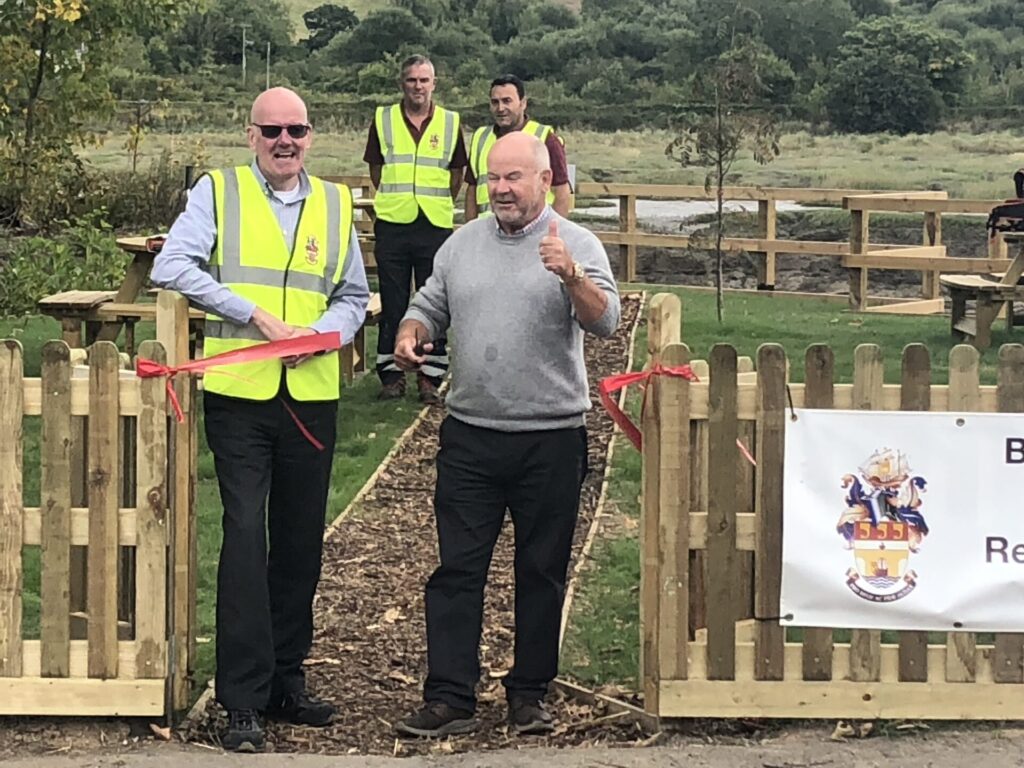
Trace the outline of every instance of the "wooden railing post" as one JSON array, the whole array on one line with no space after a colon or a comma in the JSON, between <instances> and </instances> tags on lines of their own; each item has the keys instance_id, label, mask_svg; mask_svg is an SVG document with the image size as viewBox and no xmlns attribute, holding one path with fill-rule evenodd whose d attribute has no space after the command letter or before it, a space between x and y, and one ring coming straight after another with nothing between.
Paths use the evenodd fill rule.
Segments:
<instances>
[{"instance_id":1,"label":"wooden railing post","mask_svg":"<svg viewBox=\"0 0 1024 768\"><path fill-rule=\"evenodd\" d=\"M190 377L175 377L174 388L185 418L180 424L171 417L168 444L168 507L171 515L168 532L171 557L168 624L171 643L172 694L173 708L178 709L187 706L194 661L195 591L195 559L196 537L194 512L193 465L195 426L194 382ZM158 295L157 324L157 340L166 352L168 366L187 362L189 356L188 304L184 296L170 291L163 291Z\"/></svg>"},{"instance_id":2,"label":"wooden railing post","mask_svg":"<svg viewBox=\"0 0 1024 768\"><path fill-rule=\"evenodd\" d=\"M773 242L777 236L777 215L776 202L774 198L770 198L758 200L758 211L759 237ZM757 290L774 290L776 275L776 251L770 247L764 251L757 254L759 258L757 266Z\"/></svg>"},{"instance_id":3,"label":"wooden railing post","mask_svg":"<svg viewBox=\"0 0 1024 768\"><path fill-rule=\"evenodd\" d=\"M935 211L930 211L924 213L923 236L922 243L926 246L937 246L942 244L941 217L941 212ZM922 272L922 298L939 298L941 294L939 280L940 272L936 271Z\"/></svg>"},{"instance_id":4,"label":"wooden railing post","mask_svg":"<svg viewBox=\"0 0 1024 768\"><path fill-rule=\"evenodd\" d=\"M851 219L850 248L852 254L862 254L867 252L869 243L869 212L865 210L851 210ZM857 310L863 310L867 308L868 298L868 268L849 268L849 303L851 308Z\"/></svg>"},{"instance_id":5,"label":"wooden railing post","mask_svg":"<svg viewBox=\"0 0 1024 768\"><path fill-rule=\"evenodd\" d=\"M620 195L619 200L619 232L629 235L637 232L636 197L629 195ZM636 278L637 247L633 244L619 245L619 274L618 278L620 282L634 282Z\"/></svg>"},{"instance_id":6,"label":"wooden railing post","mask_svg":"<svg viewBox=\"0 0 1024 768\"><path fill-rule=\"evenodd\" d=\"M679 343L681 339L682 307L680 298L676 294L664 293L658 293L651 300L648 310L647 347L648 356L647 369L660 361L664 349L671 344Z\"/></svg>"}]
</instances>

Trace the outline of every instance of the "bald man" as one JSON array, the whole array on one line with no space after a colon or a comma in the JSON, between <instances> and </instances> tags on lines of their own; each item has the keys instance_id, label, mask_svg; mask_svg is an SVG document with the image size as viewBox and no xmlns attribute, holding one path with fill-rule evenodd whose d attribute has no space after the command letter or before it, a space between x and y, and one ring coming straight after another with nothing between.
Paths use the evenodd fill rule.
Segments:
<instances>
[{"instance_id":1,"label":"bald man","mask_svg":"<svg viewBox=\"0 0 1024 768\"><path fill-rule=\"evenodd\" d=\"M403 370L415 370L427 360L433 340L451 326L456 339L446 417L441 427L434 504L441 561L425 587L428 661L423 708L394 725L398 734L433 738L477 729L475 688L480 676L478 653L484 588L493 547L508 508L515 528L515 666L504 677L511 731L521 734L543 734L554 728L543 699L556 672L561 607L582 482L587 469L586 413L591 407L583 350L584 333L611 336L619 322L619 297L604 248L591 232L557 215L545 200L552 179L548 151L529 133L513 132L496 141L489 155L487 182L493 217L473 220L455 232L438 251L433 275L414 299L400 326L394 356Z\"/></svg>"},{"instance_id":2,"label":"bald man","mask_svg":"<svg viewBox=\"0 0 1024 768\"><path fill-rule=\"evenodd\" d=\"M207 372L204 381L205 431L215 462L223 508L223 537L217 581L216 696L230 716L222 746L233 751L261 751L264 745L263 714L297 724L323 726L331 721L336 708L307 692L302 666L313 640L312 601L319 580L326 505L333 454L340 383L337 352L321 355L229 365ZM313 133L302 98L286 88L273 88L259 95L252 105L246 140L255 157L252 164L210 172L197 182L153 266L153 283L180 292L207 312L204 353L211 355L261 343L320 333L336 333L348 344L364 320L369 294L358 240L352 225L352 197L348 188L306 174L304 163Z\"/></svg>"}]
</instances>

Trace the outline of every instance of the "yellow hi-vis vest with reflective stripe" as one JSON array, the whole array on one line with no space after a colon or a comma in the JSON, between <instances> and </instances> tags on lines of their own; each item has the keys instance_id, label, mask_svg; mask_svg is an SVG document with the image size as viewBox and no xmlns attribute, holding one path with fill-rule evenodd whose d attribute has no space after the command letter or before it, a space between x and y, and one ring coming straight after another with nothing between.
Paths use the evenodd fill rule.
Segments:
<instances>
[{"instance_id":1,"label":"yellow hi-vis vest with reflective stripe","mask_svg":"<svg viewBox=\"0 0 1024 768\"><path fill-rule=\"evenodd\" d=\"M476 198L479 216L489 215L491 213L487 182L487 158L491 148L497 139L493 126L487 126L476 129L471 142L469 162L476 179ZM533 135L544 143L553 131L551 126L541 124L533 120L528 120L522 129L523 132ZM553 203L555 198L553 191L549 190L546 200L549 205Z\"/></svg>"},{"instance_id":2,"label":"yellow hi-vis vest with reflective stripe","mask_svg":"<svg viewBox=\"0 0 1024 768\"><path fill-rule=\"evenodd\" d=\"M401 224L414 222L421 208L434 226L449 229L453 228L454 204L451 194L451 173L449 169L455 152L460 121L457 113L435 106L433 115L417 144L407 126L399 103L388 107L377 107L375 124L384 160L379 188L374 199L375 213L381 220Z\"/></svg>"},{"instance_id":3,"label":"yellow hi-vis vest with reflective stripe","mask_svg":"<svg viewBox=\"0 0 1024 768\"><path fill-rule=\"evenodd\" d=\"M211 172L216 212L217 242L208 267L214 279L267 312L294 326L308 326L321 317L342 275L352 227L352 197L349 188L309 176L312 191L303 203L291 254L263 187L248 165ZM204 391L251 400L269 400L279 392L283 365L279 359L228 365L205 372ZM309 359L285 373L288 392L298 401L320 401L337 399L340 394L339 360L336 351ZM266 342L254 325L239 325L208 313L205 325L204 355L209 356Z\"/></svg>"}]
</instances>

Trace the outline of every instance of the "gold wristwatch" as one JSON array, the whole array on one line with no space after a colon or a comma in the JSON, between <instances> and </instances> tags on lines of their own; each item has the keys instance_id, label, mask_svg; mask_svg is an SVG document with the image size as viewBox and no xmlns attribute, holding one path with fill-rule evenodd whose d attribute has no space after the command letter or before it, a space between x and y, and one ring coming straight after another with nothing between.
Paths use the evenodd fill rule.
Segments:
<instances>
[{"instance_id":1,"label":"gold wristwatch","mask_svg":"<svg viewBox=\"0 0 1024 768\"><path fill-rule=\"evenodd\" d=\"M563 283L567 285L576 285L583 281L586 275L583 265L577 261L573 261L571 275L564 279Z\"/></svg>"}]
</instances>

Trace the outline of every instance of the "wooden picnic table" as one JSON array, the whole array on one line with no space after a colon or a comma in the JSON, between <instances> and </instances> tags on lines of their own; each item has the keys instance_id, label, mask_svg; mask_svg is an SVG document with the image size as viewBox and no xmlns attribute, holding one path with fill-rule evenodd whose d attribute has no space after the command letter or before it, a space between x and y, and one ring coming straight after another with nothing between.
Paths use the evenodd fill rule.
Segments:
<instances>
[{"instance_id":1,"label":"wooden picnic table","mask_svg":"<svg viewBox=\"0 0 1024 768\"><path fill-rule=\"evenodd\" d=\"M991 346L991 326L996 319L1004 310L1008 329L1012 331L1015 324L1013 305L1015 301L1024 301L1024 285L1019 284L1024 273L1024 233L1004 233L1004 239L1008 244L1017 246L1017 252L1006 271L1001 275L940 275L940 283L949 289L952 301L951 322L951 331L955 337L969 342L979 349L985 349ZM967 308L969 300L974 302L974 316L968 316Z\"/></svg>"}]
</instances>

